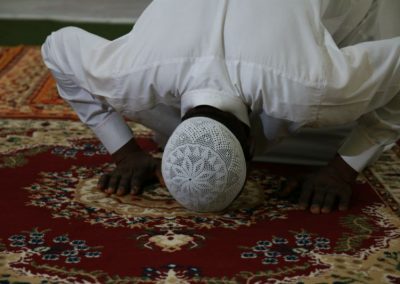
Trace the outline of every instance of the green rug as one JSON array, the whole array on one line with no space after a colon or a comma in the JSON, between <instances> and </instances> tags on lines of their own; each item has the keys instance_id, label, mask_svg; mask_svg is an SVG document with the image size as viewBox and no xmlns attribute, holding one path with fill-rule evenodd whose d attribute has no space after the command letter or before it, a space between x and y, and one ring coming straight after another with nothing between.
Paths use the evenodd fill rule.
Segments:
<instances>
[{"instance_id":1,"label":"green rug","mask_svg":"<svg viewBox=\"0 0 400 284\"><path fill-rule=\"evenodd\" d=\"M99 23L66 22L62 21L38 20L4 20L0 20L0 45L4 46L23 45L41 45L45 39L51 32L67 26L76 26L111 40L119 37L129 32L132 28L132 24L121 24Z\"/></svg>"}]
</instances>

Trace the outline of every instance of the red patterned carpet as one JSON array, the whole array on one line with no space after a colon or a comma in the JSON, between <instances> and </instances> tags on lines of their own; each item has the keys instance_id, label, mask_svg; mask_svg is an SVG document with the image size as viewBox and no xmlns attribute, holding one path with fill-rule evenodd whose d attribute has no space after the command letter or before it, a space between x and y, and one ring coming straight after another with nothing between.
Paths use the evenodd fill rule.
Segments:
<instances>
[{"instance_id":1,"label":"red patterned carpet","mask_svg":"<svg viewBox=\"0 0 400 284\"><path fill-rule=\"evenodd\" d=\"M0 48L0 185L2 196L0 200L0 283L400 283L400 147L396 146L360 177L355 188L351 210L345 213L335 212L328 215L314 215L298 210L290 202L274 198L283 174L300 170L296 167L255 164L245 191L224 214L199 214L186 211L174 202L166 190L157 185L149 186L144 195L133 198L108 197L95 189L97 175L110 167L110 160L104 149L94 138L91 132L74 118L72 112L57 98L54 83L41 62L38 48L34 47ZM160 155L150 138L151 133L138 125L132 125L140 140L142 146L155 155Z\"/></svg>"}]
</instances>

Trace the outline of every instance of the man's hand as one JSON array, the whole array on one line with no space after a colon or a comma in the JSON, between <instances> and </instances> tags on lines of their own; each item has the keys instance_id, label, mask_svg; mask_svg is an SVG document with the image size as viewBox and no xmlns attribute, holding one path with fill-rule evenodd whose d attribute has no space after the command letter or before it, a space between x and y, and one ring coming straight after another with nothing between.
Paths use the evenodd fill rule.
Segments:
<instances>
[{"instance_id":1,"label":"man's hand","mask_svg":"<svg viewBox=\"0 0 400 284\"><path fill-rule=\"evenodd\" d=\"M338 200L338 208L340 211L344 211L348 209L352 193L352 189L358 173L343 161L341 157L337 155L328 165L322 168L316 173L309 176L302 182L298 180L290 180L282 190L279 196L286 197L297 188L301 187L301 192L298 200L298 204L301 209L305 210L309 208L311 212L315 214L332 212Z\"/></svg>"},{"instance_id":2,"label":"man's hand","mask_svg":"<svg viewBox=\"0 0 400 284\"><path fill-rule=\"evenodd\" d=\"M161 160L155 158L141 150L139 146L136 143L134 139L132 139L120 149L112 155L113 159L116 164L116 167L111 174L105 174L100 177L97 188L109 194L116 194L120 196L130 193L133 195L137 195L142 192L144 183L157 179L163 186L164 184L161 172Z\"/></svg>"}]
</instances>

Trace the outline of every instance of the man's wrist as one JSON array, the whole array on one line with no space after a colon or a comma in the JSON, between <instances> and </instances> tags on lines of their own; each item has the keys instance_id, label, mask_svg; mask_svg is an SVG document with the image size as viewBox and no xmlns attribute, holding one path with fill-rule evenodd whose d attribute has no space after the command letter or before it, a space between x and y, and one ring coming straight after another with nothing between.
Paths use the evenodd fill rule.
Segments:
<instances>
[{"instance_id":1,"label":"man's wrist","mask_svg":"<svg viewBox=\"0 0 400 284\"><path fill-rule=\"evenodd\" d=\"M337 154L334 158L329 164L329 166L335 170L343 179L345 181L348 183L353 183L356 179L358 175L358 172L354 169L348 164L347 164L339 154Z\"/></svg>"},{"instance_id":2,"label":"man's wrist","mask_svg":"<svg viewBox=\"0 0 400 284\"><path fill-rule=\"evenodd\" d=\"M128 142L115 152L111 155L114 162L117 164L127 157L130 156L135 153L140 153L144 152L142 150L134 138L133 138L128 141Z\"/></svg>"}]
</instances>

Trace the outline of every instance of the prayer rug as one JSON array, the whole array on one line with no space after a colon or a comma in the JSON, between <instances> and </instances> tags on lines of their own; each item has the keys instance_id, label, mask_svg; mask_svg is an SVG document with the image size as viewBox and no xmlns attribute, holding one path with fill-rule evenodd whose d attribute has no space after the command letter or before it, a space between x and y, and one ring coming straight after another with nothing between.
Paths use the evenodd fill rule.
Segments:
<instances>
[{"instance_id":1,"label":"prayer rug","mask_svg":"<svg viewBox=\"0 0 400 284\"><path fill-rule=\"evenodd\" d=\"M71 110L58 95L56 90L55 83L47 68L43 64L39 47L32 47L20 46L18 47L0 47L0 118L12 117L13 118L76 118L75 114Z\"/></svg>"},{"instance_id":2,"label":"prayer rug","mask_svg":"<svg viewBox=\"0 0 400 284\"><path fill-rule=\"evenodd\" d=\"M222 214L204 214L189 212L178 205L165 189L156 184L148 186L142 196L128 197L107 196L95 189L98 174L111 169L111 161L105 150L96 140L90 130L77 121L67 119L72 113L54 94L54 85L49 84L51 99L45 103L32 99L37 95L38 77L45 78L49 75L39 66L23 88L16 92L9 82L25 76L8 75L10 69L32 72L20 65L25 54L39 52L34 48L19 47L8 52L20 51L19 59L7 63L1 56L0 85L1 114L0 127L0 182L2 194L0 201L0 283L400 283L400 147L396 145L360 176L355 187L351 207L348 212L336 212L326 215L315 215L299 210L291 202L276 198L276 192L287 173L308 172L302 167L266 164L253 164L244 193ZM132 124L141 147L156 156L162 155L152 141L152 134L148 129ZM25 103L29 106L19 110Z\"/></svg>"}]
</instances>

